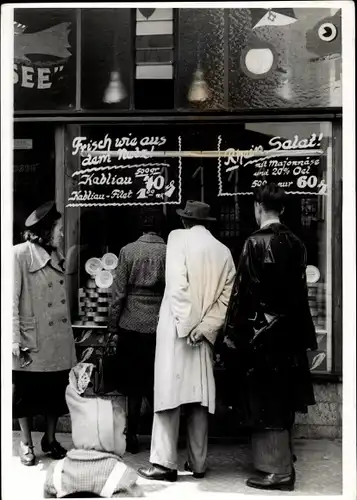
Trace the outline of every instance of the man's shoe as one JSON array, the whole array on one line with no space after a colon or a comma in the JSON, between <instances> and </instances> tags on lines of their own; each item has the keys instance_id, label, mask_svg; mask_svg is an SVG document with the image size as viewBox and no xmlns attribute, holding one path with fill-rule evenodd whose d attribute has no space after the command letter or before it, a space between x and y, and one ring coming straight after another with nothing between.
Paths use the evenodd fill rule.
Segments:
<instances>
[{"instance_id":1,"label":"man's shoe","mask_svg":"<svg viewBox=\"0 0 357 500\"><path fill-rule=\"evenodd\" d=\"M190 466L187 460L184 465L184 470L192 473L194 478L199 479L201 479L205 477L205 472L199 472L201 473L195 472L193 471Z\"/></svg>"},{"instance_id":2,"label":"man's shoe","mask_svg":"<svg viewBox=\"0 0 357 500\"><path fill-rule=\"evenodd\" d=\"M42 451L50 456L54 459L58 460L63 458L67 455L67 450L65 449L55 440L50 443L48 441L46 437L47 436L44 436L41 441L41 445Z\"/></svg>"},{"instance_id":3,"label":"man's shoe","mask_svg":"<svg viewBox=\"0 0 357 500\"><path fill-rule=\"evenodd\" d=\"M126 451L129 453L133 454L137 454L139 451L139 444L138 439L136 435L127 435L126 440Z\"/></svg>"},{"instance_id":4,"label":"man's shoe","mask_svg":"<svg viewBox=\"0 0 357 500\"><path fill-rule=\"evenodd\" d=\"M148 468L140 468L138 471L139 476L146 479L153 480L164 481L175 482L177 479L177 470L169 469L157 465L153 465Z\"/></svg>"},{"instance_id":5,"label":"man's shoe","mask_svg":"<svg viewBox=\"0 0 357 500\"><path fill-rule=\"evenodd\" d=\"M295 472L293 469L293 472L289 474L264 474L250 478L246 482L247 486L258 489L271 490L290 491L294 491L295 479Z\"/></svg>"},{"instance_id":6,"label":"man's shoe","mask_svg":"<svg viewBox=\"0 0 357 500\"><path fill-rule=\"evenodd\" d=\"M31 466L35 465L35 462L36 458L34 452L34 448L35 447L26 445L22 442L20 442L19 454L21 463L26 466Z\"/></svg>"}]
</instances>

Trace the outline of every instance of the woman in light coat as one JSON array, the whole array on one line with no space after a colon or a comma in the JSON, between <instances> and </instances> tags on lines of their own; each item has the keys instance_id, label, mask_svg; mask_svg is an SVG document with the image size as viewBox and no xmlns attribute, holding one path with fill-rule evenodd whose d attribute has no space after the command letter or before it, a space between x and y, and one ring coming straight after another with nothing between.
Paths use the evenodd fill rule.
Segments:
<instances>
[{"instance_id":1,"label":"woman in light coat","mask_svg":"<svg viewBox=\"0 0 357 500\"><path fill-rule=\"evenodd\" d=\"M25 465L30 466L35 464L35 457L31 431L31 417L40 414L46 416L46 431L41 443L42 450L56 459L64 457L67 451L54 439L58 416L69 413L65 400L65 390L68 383L69 372L76 362L74 339L70 322L63 265L64 260L60 252L63 234L61 216L57 211L53 202L48 202L40 207L29 216L25 224L28 229L26 242L14 246L13 336L12 350L13 356L13 417L18 418L22 432L22 440L20 446L20 460Z\"/></svg>"}]
</instances>

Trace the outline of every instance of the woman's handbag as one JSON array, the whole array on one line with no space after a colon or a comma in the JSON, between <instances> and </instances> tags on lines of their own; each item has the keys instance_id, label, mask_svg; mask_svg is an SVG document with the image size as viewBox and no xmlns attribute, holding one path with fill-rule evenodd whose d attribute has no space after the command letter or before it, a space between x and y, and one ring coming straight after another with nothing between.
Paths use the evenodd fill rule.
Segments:
<instances>
[{"instance_id":1,"label":"woman's handbag","mask_svg":"<svg viewBox=\"0 0 357 500\"><path fill-rule=\"evenodd\" d=\"M116 390L118 374L118 365L116 352L117 348L117 334L113 333L109 333L107 340L104 347L88 347L83 353L81 359L81 363L92 363L94 366L91 376L91 392L95 395L104 395L112 392Z\"/></svg>"},{"instance_id":2,"label":"woman's handbag","mask_svg":"<svg viewBox=\"0 0 357 500\"><path fill-rule=\"evenodd\" d=\"M117 335L110 333L101 359L99 359L98 380L96 390L96 394L106 394L112 392L116 389L118 373L117 364L117 357L116 353L117 349Z\"/></svg>"}]
</instances>

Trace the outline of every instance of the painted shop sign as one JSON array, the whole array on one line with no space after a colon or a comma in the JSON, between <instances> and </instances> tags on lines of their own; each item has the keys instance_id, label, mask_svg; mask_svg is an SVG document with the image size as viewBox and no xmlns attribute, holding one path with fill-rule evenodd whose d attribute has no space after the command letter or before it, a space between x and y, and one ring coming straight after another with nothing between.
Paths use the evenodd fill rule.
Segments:
<instances>
[{"instance_id":1,"label":"painted shop sign","mask_svg":"<svg viewBox=\"0 0 357 500\"><path fill-rule=\"evenodd\" d=\"M34 16L26 9L15 9L14 36L14 51L13 72L15 110L30 109L48 109L70 107L74 105L75 93L75 33L76 27L74 14L71 10L55 11L48 9L49 13L42 9Z\"/></svg>"},{"instance_id":2,"label":"painted shop sign","mask_svg":"<svg viewBox=\"0 0 357 500\"><path fill-rule=\"evenodd\" d=\"M63 70L64 66L71 54L69 50L70 46L68 38L71 23L62 23L41 31L33 33L25 33L26 26L14 22L14 84L22 87L43 90L50 89L56 78ZM30 57L34 55L42 55L45 61L47 56L56 57L60 64L53 61L32 63Z\"/></svg>"},{"instance_id":3,"label":"painted shop sign","mask_svg":"<svg viewBox=\"0 0 357 500\"><path fill-rule=\"evenodd\" d=\"M135 206L143 206L173 204L181 204L181 158L167 158L156 160L150 157L148 153L167 147L181 149L181 136L169 140L166 136L149 136L130 132L124 136L114 137L107 134L98 140L94 140L84 136L74 138L72 142L72 156L80 158L80 168L71 174L75 185L68 198L67 207L120 206L124 205Z\"/></svg>"},{"instance_id":4,"label":"painted shop sign","mask_svg":"<svg viewBox=\"0 0 357 500\"><path fill-rule=\"evenodd\" d=\"M241 150L230 147L231 139L227 139L223 136L219 135L217 149L223 153L218 159L218 168L219 196L244 195L252 194L254 189L273 182L283 188L288 195L327 195L327 189L325 160L323 147L324 139L322 132L321 134L313 134L309 137L300 137L297 133L293 138L288 140L278 136L270 138L266 145L252 145L249 150Z\"/></svg>"}]
</instances>

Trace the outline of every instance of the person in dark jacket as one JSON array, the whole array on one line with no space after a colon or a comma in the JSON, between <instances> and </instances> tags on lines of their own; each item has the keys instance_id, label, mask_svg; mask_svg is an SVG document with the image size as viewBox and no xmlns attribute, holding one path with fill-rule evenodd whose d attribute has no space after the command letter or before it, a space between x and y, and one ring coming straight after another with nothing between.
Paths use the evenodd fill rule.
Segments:
<instances>
[{"instance_id":1,"label":"person in dark jacket","mask_svg":"<svg viewBox=\"0 0 357 500\"><path fill-rule=\"evenodd\" d=\"M109 332L118 334L117 355L118 363L117 390L128 397L128 411L127 452L138 453L138 441L137 437L142 399L145 395L152 407L153 399L154 375L154 364L156 344L156 330L160 308L165 288L165 275L166 245L159 235L161 231L163 222L162 211L145 209L141 217L143 234L138 240L125 246L121 250L112 289L112 302L109 321Z\"/></svg>"},{"instance_id":2,"label":"person in dark jacket","mask_svg":"<svg viewBox=\"0 0 357 500\"><path fill-rule=\"evenodd\" d=\"M252 449L255 468L260 474L247 480L247 485L254 488L265 489L294 490L295 480L291 439L291 432L296 411L306 413L308 405L314 405L315 401L306 350L317 350L316 334L309 308L306 279L306 251L303 243L279 220L284 208L285 193L273 183L256 191L254 195L255 218L260 229L246 240L239 262L236 278L227 312L225 328L225 341L230 347L231 366L235 366L236 383L242 390L240 396L244 404L247 421L252 430Z\"/></svg>"}]
</instances>

